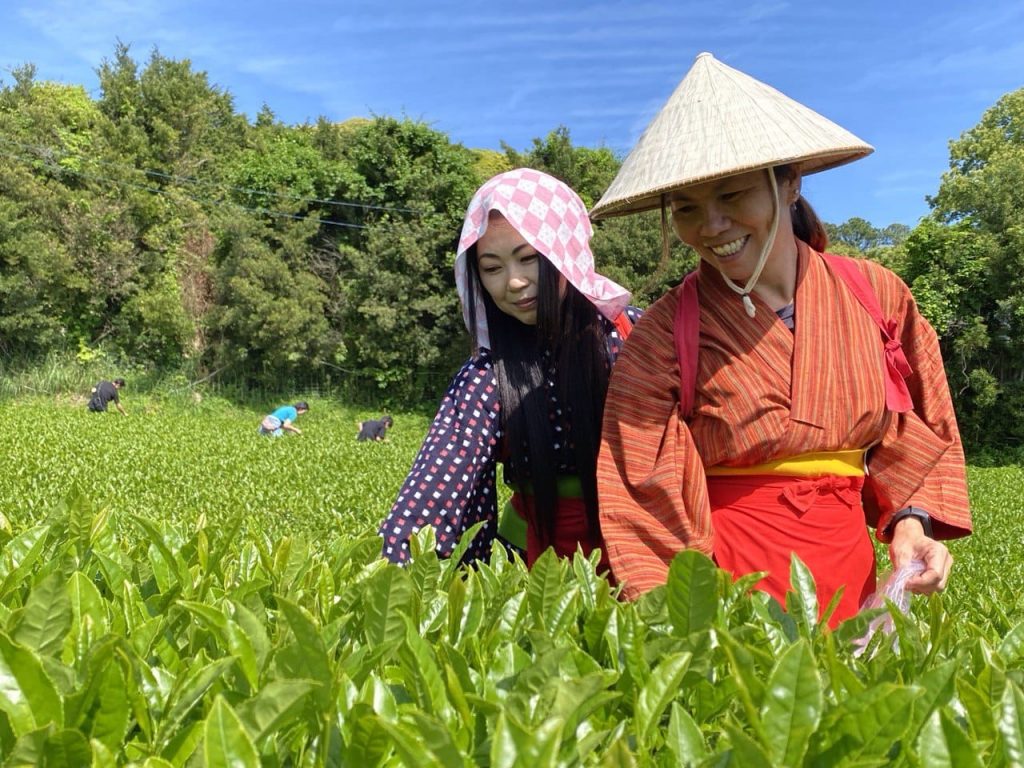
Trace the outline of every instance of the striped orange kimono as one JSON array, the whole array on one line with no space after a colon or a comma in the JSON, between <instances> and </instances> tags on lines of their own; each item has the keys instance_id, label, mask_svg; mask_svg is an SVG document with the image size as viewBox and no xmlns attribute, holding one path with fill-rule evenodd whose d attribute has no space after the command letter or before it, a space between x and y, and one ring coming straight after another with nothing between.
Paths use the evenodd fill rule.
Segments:
<instances>
[{"instance_id":1,"label":"striped orange kimono","mask_svg":"<svg viewBox=\"0 0 1024 768\"><path fill-rule=\"evenodd\" d=\"M873 286L885 317L897 319L902 346L913 372L907 380L915 408L908 413L891 413L885 407L883 349L878 326L818 253L799 241L794 332L754 294L757 313L752 320L716 270L702 263L699 278L700 331L698 365L692 415L685 422L679 414L680 372L673 340L673 322L679 295L678 287L655 303L637 324L612 373L605 410L598 473L602 531L613 573L630 599L664 582L673 556L686 547L712 554L715 548L705 469L717 466L748 467L802 454L866 448L868 476L863 498L867 523L876 527L880 540L893 513L912 505L931 514L935 538L967 536L971 528L962 448L935 332L918 311L908 288L897 276L874 262L856 261Z\"/></svg>"}]
</instances>

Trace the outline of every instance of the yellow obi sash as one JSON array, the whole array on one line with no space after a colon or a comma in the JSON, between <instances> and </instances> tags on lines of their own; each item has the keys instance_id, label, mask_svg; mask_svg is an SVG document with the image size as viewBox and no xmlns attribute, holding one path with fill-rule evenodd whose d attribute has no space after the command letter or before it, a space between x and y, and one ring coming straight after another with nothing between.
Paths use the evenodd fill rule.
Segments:
<instances>
[{"instance_id":1,"label":"yellow obi sash","mask_svg":"<svg viewBox=\"0 0 1024 768\"><path fill-rule=\"evenodd\" d=\"M706 476L767 475L810 477L828 476L855 477L866 475L864 449L852 449L842 451L809 453L783 458L752 466L736 467L717 465L706 469Z\"/></svg>"}]
</instances>

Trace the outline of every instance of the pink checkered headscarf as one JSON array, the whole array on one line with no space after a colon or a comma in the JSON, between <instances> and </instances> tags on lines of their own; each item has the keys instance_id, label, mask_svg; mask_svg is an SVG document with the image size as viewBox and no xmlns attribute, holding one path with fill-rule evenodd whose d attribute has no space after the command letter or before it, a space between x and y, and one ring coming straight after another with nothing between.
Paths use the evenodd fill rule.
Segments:
<instances>
[{"instance_id":1,"label":"pink checkered headscarf","mask_svg":"<svg viewBox=\"0 0 1024 768\"><path fill-rule=\"evenodd\" d=\"M499 174L486 182L477 190L468 207L458 247L455 268L456 283L467 326L471 333L467 309L469 278L466 262L468 249L477 242L487 229L489 214L493 211L500 213L530 245L542 255L609 320L614 320L628 304L631 295L626 289L595 271L593 256L589 246L592 228L585 206L577 194L564 183L543 172L522 168ZM477 304L476 337L480 346L489 347L489 335L480 297L483 290L478 282L472 287Z\"/></svg>"}]
</instances>

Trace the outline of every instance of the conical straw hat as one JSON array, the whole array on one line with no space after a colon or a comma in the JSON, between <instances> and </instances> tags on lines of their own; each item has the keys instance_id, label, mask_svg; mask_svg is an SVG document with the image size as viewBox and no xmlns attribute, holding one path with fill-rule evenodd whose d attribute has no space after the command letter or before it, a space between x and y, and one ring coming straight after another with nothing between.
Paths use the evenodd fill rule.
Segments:
<instances>
[{"instance_id":1,"label":"conical straw hat","mask_svg":"<svg viewBox=\"0 0 1024 768\"><path fill-rule=\"evenodd\" d=\"M642 135L604 195L591 211L592 219L659 208L661 194L691 185L760 168L797 163L803 174L824 170L867 156L873 148L848 131L765 84L716 60L710 53L701 53L679 86Z\"/></svg>"}]
</instances>

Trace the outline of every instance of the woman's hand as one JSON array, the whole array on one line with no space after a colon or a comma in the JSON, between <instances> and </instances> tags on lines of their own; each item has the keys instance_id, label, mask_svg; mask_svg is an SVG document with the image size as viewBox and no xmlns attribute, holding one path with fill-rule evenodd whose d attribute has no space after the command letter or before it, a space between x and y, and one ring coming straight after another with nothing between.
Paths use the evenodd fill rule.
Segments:
<instances>
[{"instance_id":1,"label":"woman's hand","mask_svg":"<svg viewBox=\"0 0 1024 768\"><path fill-rule=\"evenodd\" d=\"M953 562L953 558L944 544L925 535L921 522L916 517L905 517L896 523L889 549L894 571L915 559L923 561L925 565L925 570L909 579L906 584L906 589L917 594L930 594L945 589Z\"/></svg>"}]
</instances>

